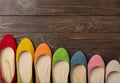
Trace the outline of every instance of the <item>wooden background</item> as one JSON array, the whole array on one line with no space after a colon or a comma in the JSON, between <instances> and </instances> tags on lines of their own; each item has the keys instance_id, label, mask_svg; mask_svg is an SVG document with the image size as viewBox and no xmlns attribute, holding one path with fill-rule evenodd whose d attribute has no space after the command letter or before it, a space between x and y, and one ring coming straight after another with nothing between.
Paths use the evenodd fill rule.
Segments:
<instances>
[{"instance_id":1,"label":"wooden background","mask_svg":"<svg viewBox=\"0 0 120 83\"><path fill-rule=\"evenodd\" d=\"M88 59L88 60L96 53L101 55L105 61L105 63L109 63L108 62L113 59L116 59L120 61L120 0L0 0L0 40L5 33L9 33L13 34L17 41L18 44L23 37L29 37L33 41L35 48L41 43L44 42L48 43L51 48L53 53L59 47L65 47L69 52L70 56L72 56L75 52L79 50L83 51L86 55Z\"/></svg>"}]
</instances>

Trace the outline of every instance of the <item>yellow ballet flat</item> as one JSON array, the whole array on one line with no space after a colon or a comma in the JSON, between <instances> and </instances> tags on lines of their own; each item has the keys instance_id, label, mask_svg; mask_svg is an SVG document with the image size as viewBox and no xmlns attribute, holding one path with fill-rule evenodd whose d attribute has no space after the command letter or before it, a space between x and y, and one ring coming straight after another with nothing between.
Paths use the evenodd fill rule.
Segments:
<instances>
[{"instance_id":1,"label":"yellow ballet flat","mask_svg":"<svg viewBox=\"0 0 120 83\"><path fill-rule=\"evenodd\" d=\"M17 83L33 83L32 73L32 69L34 54L34 48L32 43L30 39L29 38L26 38L22 39L22 40L19 44L17 48L16 56L16 60L17 74Z\"/></svg>"}]
</instances>

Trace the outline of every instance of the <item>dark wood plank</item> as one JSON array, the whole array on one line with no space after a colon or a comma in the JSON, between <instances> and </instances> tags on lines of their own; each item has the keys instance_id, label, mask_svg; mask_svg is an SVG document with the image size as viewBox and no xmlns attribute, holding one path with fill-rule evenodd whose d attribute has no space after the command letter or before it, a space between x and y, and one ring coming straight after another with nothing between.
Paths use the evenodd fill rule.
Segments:
<instances>
[{"instance_id":1,"label":"dark wood plank","mask_svg":"<svg viewBox=\"0 0 120 83\"><path fill-rule=\"evenodd\" d=\"M1 16L0 19L0 32L20 32L36 33L36 32L41 33L41 32L48 33L119 33L120 31L120 16Z\"/></svg>"},{"instance_id":2,"label":"dark wood plank","mask_svg":"<svg viewBox=\"0 0 120 83\"><path fill-rule=\"evenodd\" d=\"M0 15L120 15L120 0L0 0Z\"/></svg>"},{"instance_id":3,"label":"dark wood plank","mask_svg":"<svg viewBox=\"0 0 120 83\"><path fill-rule=\"evenodd\" d=\"M72 33L70 34L66 33L68 34L60 33L10 33L13 34L16 40L17 40L17 44L23 39L21 38L28 37L32 40L35 47L36 48L40 43L44 42L48 44L49 44L50 48L51 47L53 54L55 50L60 47L63 47L67 49L71 57L74 53L79 50L83 51L86 55L86 56L88 59L88 60L95 54L100 54L104 59L107 64L110 60L115 59L119 61L120 61L120 55L119 51L120 47L119 41L120 43L120 33L109 33L111 34L105 33L87 33L89 34L84 33L80 34L81 33ZM0 38L5 34L7 33L1 33L0 36Z\"/></svg>"}]
</instances>

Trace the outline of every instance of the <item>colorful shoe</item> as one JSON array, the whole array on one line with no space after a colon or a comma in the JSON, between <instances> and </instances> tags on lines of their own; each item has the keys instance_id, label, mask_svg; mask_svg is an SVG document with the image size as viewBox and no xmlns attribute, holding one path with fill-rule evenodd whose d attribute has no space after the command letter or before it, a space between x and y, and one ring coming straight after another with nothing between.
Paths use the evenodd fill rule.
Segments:
<instances>
[{"instance_id":1,"label":"colorful shoe","mask_svg":"<svg viewBox=\"0 0 120 83\"><path fill-rule=\"evenodd\" d=\"M0 72L1 76L0 76L2 83L15 83L16 79L16 65L15 61L16 57L16 42L12 35L8 34L6 34L3 38L0 43L0 60L1 66L0 64L1 71Z\"/></svg>"},{"instance_id":2,"label":"colorful shoe","mask_svg":"<svg viewBox=\"0 0 120 83\"><path fill-rule=\"evenodd\" d=\"M86 67L87 69L87 61L85 56L81 51L77 51L79 52L76 52L73 56L71 60L71 83L86 83L87 77L86 79L87 72Z\"/></svg>"},{"instance_id":3,"label":"colorful shoe","mask_svg":"<svg viewBox=\"0 0 120 83\"><path fill-rule=\"evenodd\" d=\"M52 71L53 83L68 83L69 68L69 56L67 51L63 48L58 48L60 49L57 49L53 56L52 65Z\"/></svg>"},{"instance_id":4,"label":"colorful shoe","mask_svg":"<svg viewBox=\"0 0 120 83\"><path fill-rule=\"evenodd\" d=\"M104 62L101 56L97 55L94 55L90 60L88 64L88 77L89 83L104 83L104 75L105 67Z\"/></svg>"},{"instance_id":5,"label":"colorful shoe","mask_svg":"<svg viewBox=\"0 0 120 83\"><path fill-rule=\"evenodd\" d=\"M106 68L106 83L120 83L120 64L117 60L113 60L109 62Z\"/></svg>"},{"instance_id":6,"label":"colorful shoe","mask_svg":"<svg viewBox=\"0 0 120 83\"><path fill-rule=\"evenodd\" d=\"M36 83L50 83L51 82L50 78L51 74L51 66L52 54L50 49L48 45L44 43L40 44L36 50L34 57L34 62L36 77Z\"/></svg>"},{"instance_id":7,"label":"colorful shoe","mask_svg":"<svg viewBox=\"0 0 120 83\"><path fill-rule=\"evenodd\" d=\"M33 82L32 73L33 58L34 56L34 48L32 43L30 39L26 38L24 38L19 44L17 50L16 60L17 70L17 83L32 83Z\"/></svg>"}]
</instances>

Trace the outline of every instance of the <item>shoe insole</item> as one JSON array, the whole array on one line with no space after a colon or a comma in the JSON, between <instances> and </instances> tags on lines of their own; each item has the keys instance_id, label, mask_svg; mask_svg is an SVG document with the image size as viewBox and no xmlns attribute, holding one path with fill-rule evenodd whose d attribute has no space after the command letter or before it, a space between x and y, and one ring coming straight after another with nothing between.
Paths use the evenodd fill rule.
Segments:
<instances>
[{"instance_id":1,"label":"shoe insole","mask_svg":"<svg viewBox=\"0 0 120 83\"><path fill-rule=\"evenodd\" d=\"M50 83L50 79L51 65L51 59L49 55L43 55L39 57L36 64L36 75L37 73L39 83Z\"/></svg>"},{"instance_id":2,"label":"shoe insole","mask_svg":"<svg viewBox=\"0 0 120 83\"><path fill-rule=\"evenodd\" d=\"M113 72L109 74L107 78L107 83L120 83L120 73L118 72Z\"/></svg>"},{"instance_id":3,"label":"shoe insole","mask_svg":"<svg viewBox=\"0 0 120 83\"><path fill-rule=\"evenodd\" d=\"M77 65L73 67L72 70L71 75L71 79L72 83L86 83L86 69L84 65Z\"/></svg>"},{"instance_id":4,"label":"shoe insole","mask_svg":"<svg viewBox=\"0 0 120 83\"><path fill-rule=\"evenodd\" d=\"M21 82L22 83L29 83L32 75L32 57L30 53L26 51L22 52L19 56L18 65L18 70Z\"/></svg>"},{"instance_id":5,"label":"shoe insole","mask_svg":"<svg viewBox=\"0 0 120 83\"><path fill-rule=\"evenodd\" d=\"M104 83L104 68L100 67L96 67L93 69L92 70L90 74L90 83Z\"/></svg>"},{"instance_id":6,"label":"shoe insole","mask_svg":"<svg viewBox=\"0 0 120 83\"><path fill-rule=\"evenodd\" d=\"M14 52L12 48L8 47L5 47L7 48L4 48L1 52L0 56L1 68L2 75L5 80L6 83L10 83L12 81L15 71L15 63Z\"/></svg>"},{"instance_id":7,"label":"shoe insole","mask_svg":"<svg viewBox=\"0 0 120 83\"><path fill-rule=\"evenodd\" d=\"M69 63L65 61L60 61L56 63L55 62L53 69L53 75L54 83L68 83L68 79L69 67Z\"/></svg>"}]
</instances>

